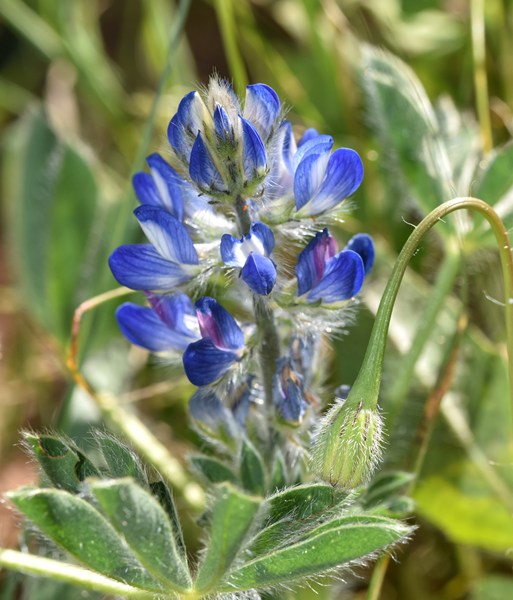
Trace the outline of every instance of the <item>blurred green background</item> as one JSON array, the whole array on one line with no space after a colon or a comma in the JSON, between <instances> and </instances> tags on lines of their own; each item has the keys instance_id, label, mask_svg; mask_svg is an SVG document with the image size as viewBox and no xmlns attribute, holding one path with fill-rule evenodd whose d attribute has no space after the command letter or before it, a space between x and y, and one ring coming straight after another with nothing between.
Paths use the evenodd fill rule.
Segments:
<instances>
[{"instance_id":1,"label":"blurred green background","mask_svg":"<svg viewBox=\"0 0 513 600\"><path fill-rule=\"evenodd\" d=\"M355 326L334 348L332 384L352 383L361 361L382 289L412 225L430 208L454 195L476 194L502 208L508 227L512 226L513 151L508 143L513 131L513 2L506 0L198 0L180 3L169 0L0 0L1 239L0 243L0 491L12 489L37 477L18 444L21 428L55 428L87 444L89 427L101 425L99 413L88 397L73 386L64 364L72 315L79 302L116 286L106 261L115 246L138 238L130 180L152 150L166 151L166 127L181 97L215 72L230 79L240 93L249 82L268 82L290 108L289 117L298 131L311 126L360 152L366 169L364 184L354 197L354 209L340 229L341 240L360 230L374 235L379 257ZM459 219L429 237L414 258L395 311L385 368L382 403L389 430L385 466L420 471L413 492L419 529L413 541L396 551L397 562L389 565L382 591L382 599L505 600L513 597L513 451L505 358L504 330L499 265L492 238L479 222ZM146 354L128 347L117 330L112 301L83 318L81 363L85 373L98 389L113 391L136 410L181 461L195 440L187 431L184 405L192 388L172 368L145 366ZM298 598L364 598L371 569L358 568L330 589L324 586L291 594ZM17 545L17 517L0 504L0 545ZM444 398L431 439L423 436L423 405ZM415 334L428 321L429 343L419 334L419 359L408 360ZM415 465L420 439L426 439L426 458ZM22 597L43 598L41 588ZM392 54L370 51L369 44ZM449 164L451 177L441 172Z\"/></svg>"}]
</instances>

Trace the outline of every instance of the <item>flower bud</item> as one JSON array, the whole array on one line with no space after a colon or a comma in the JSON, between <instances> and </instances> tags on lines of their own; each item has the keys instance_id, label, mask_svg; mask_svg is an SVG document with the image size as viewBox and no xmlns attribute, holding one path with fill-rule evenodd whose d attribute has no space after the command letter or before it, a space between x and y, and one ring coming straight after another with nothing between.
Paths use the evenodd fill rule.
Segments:
<instances>
[{"instance_id":1,"label":"flower bud","mask_svg":"<svg viewBox=\"0 0 513 600\"><path fill-rule=\"evenodd\" d=\"M345 401L338 401L324 418L317 436L313 452L313 467L318 476L329 483L347 490L353 489L364 483L369 479L381 457L382 421L377 409L364 408L361 401L357 404L349 399Z\"/></svg>"}]
</instances>

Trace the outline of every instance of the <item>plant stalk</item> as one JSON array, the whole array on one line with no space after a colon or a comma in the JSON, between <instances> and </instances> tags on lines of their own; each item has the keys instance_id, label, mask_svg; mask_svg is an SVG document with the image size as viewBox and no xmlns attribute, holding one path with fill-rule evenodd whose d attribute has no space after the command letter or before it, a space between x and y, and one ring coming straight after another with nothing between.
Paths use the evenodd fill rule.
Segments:
<instances>
[{"instance_id":1,"label":"plant stalk","mask_svg":"<svg viewBox=\"0 0 513 600\"><path fill-rule=\"evenodd\" d=\"M397 260L381 300L365 356L359 373L350 394L352 398L361 399L366 408L375 409L378 399L382 368L390 321L395 301L401 281L410 259L415 253L423 237L432 227L449 214L460 209L474 210L484 216L489 223L496 237L502 269L505 300L505 312L508 355L508 367L511 402L513 407L513 256L508 235L502 222L495 211L482 200L470 197L463 197L448 201L436 208L420 222L406 242Z\"/></svg>"}]
</instances>

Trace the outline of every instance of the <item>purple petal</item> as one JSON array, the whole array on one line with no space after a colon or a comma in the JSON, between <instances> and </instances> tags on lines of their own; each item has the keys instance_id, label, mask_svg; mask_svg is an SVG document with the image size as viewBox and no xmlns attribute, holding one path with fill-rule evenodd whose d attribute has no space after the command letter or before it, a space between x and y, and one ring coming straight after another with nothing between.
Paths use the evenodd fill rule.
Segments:
<instances>
[{"instance_id":1,"label":"purple petal","mask_svg":"<svg viewBox=\"0 0 513 600\"><path fill-rule=\"evenodd\" d=\"M337 252L337 243L326 228L322 232L318 232L299 255L295 271L298 282L298 295L300 296L315 287L321 280L325 273L327 263Z\"/></svg>"},{"instance_id":2,"label":"purple petal","mask_svg":"<svg viewBox=\"0 0 513 600\"><path fill-rule=\"evenodd\" d=\"M109 259L109 265L114 276L120 284L135 290L170 290L190 279L192 275L190 271L179 265L165 259L149 244L122 245L112 253Z\"/></svg>"},{"instance_id":3,"label":"purple petal","mask_svg":"<svg viewBox=\"0 0 513 600\"><path fill-rule=\"evenodd\" d=\"M203 140L201 133L198 133L190 154L189 173L191 178L201 190L208 192L212 190L215 191L226 191L226 187L219 171L214 163L209 151Z\"/></svg>"},{"instance_id":4,"label":"purple petal","mask_svg":"<svg viewBox=\"0 0 513 600\"><path fill-rule=\"evenodd\" d=\"M308 301L313 302L320 299L326 303L330 303L349 299L356 295L360 290L362 286L364 278L364 269L363 262L359 254L350 250L345 250L329 260L324 276L318 285L313 288L308 295Z\"/></svg>"},{"instance_id":5,"label":"purple petal","mask_svg":"<svg viewBox=\"0 0 513 600\"><path fill-rule=\"evenodd\" d=\"M239 350L244 344L244 337L240 328L233 317L215 300L209 297L202 297L196 303L196 310L201 333L202 336L211 339L212 343L220 349L235 350Z\"/></svg>"},{"instance_id":6,"label":"purple petal","mask_svg":"<svg viewBox=\"0 0 513 600\"><path fill-rule=\"evenodd\" d=\"M359 254L362 259L364 265L365 275L368 275L372 268L374 263L375 253L372 237L367 234L357 234L350 239L344 250L351 250Z\"/></svg>"},{"instance_id":7,"label":"purple petal","mask_svg":"<svg viewBox=\"0 0 513 600\"><path fill-rule=\"evenodd\" d=\"M329 160L326 170L326 175L318 192L308 205L301 211L303 215L307 215L311 216L320 214L335 207L354 192L359 186L363 178L363 165L358 153L351 149L341 148L334 151ZM297 205L298 210L302 207Z\"/></svg>"},{"instance_id":8,"label":"purple petal","mask_svg":"<svg viewBox=\"0 0 513 600\"><path fill-rule=\"evenodd\" d=\"M188 338L188 343L199 339L199 326L197 322L197 318L193 303L188 296L184 294L168 295L160 295L149 292L146 295L154 311L167 326L169 328Z\"/></svg>"},{"instance_id":9,"label":"purple petal","mask_svg":"<svg viewBox=\"0 0 513 600\"><path fill-rule=\"evenodd\" d=\"M122 332L128 340L134 344L142 347L154 352L161 352L173 350L183 351L191 341L191 338L173 330L168 327L151 308L144 307L131 303L123 303L116 311L116 318Z\"/></svg>"},{"instance_id":10,"label":"purple petal","mask_svg":"<svg viewBox=\"0 0 513 600\"><path fill-rule=\"evenodd\" d=\"M267 257L256 254L251 254L248 258L241 272L241 276L243 280L253 292L262 295L268 295L273 289L276 279L276 269L274 263Z\"/></svg>"},{"instance_id":11,"label":"purple petal","mask_svg":"<svg viewBox=\"0 0 513 600\"><path fill-rule=\"evenodd\" d=\"M250 181L257 177L262 176L265 172L267 161L267 157L263 141L256 129L250 122L239 116L242 126L242 134L243 144L242 157L243 171L246 179Z\"/></svg>"},{"instance_id":12,"label":"purple petal","mask_svg":"<svg viewBox=\"0 0 513 600\"><path fill-rule=\"evenodd\" d=\"M238 359L237 354L228 350L222 350L215 345L210 338L206 337L189 345L183 354L183 361L185 372L188 378L194 385L199 386L209 385L224 375L231 365L235 363Z\"/></svg>"},{"instance_id":13,"label":"purple petal","mask_svg":"<svg viewBox=\"0 0 513 600\"><path fill-rule=\"evenodd\" d=\"M270 133L276 119L280 111L280 102L277 94L272 88L264 84L256 84L247 86L243 117L253 123L262 139L266 141Z\"/></svg>"},{"instance_id":14,"label":"purple petal","mask_svg":"<svg viewBox=\"0 0 513 600\"><path fill-rule=\"evenodd\" d=\"M198 258L197 253L186 227L170 214L161 208L143 205L135 209L134 213L148 239L156 249L162 257L172 262L184 264L198 264Z\"/></svg>"},{"instance_id":15,"label":"purple petal","mask_svg":"<svg viewBox=\"0 0 513 600\"><path fill-rule=\"evenodd\" d=\"M220 399L213 389L209 388L204 388L197 391L191 398L189 402L189 412L192 419L200 421L212 430L217 431L220 427L224 427L227 432L232 435L236 433L236 425L229 409L225 407Z\"/></svg>"},{"instance_id":16,"label":"purple petal","mask_svg":"<svg viewBox=\"0 0 513 600\"><path fill-rule=\"evenodd\" d=\"M283 358L278 361L277 369L273 379L273 402L277 411L282 418L287 421L294 424L299 424L301 421L307 406L304 399L302 378L291 368L290 362L287 358Z\"/></svg>"}]
</instances>

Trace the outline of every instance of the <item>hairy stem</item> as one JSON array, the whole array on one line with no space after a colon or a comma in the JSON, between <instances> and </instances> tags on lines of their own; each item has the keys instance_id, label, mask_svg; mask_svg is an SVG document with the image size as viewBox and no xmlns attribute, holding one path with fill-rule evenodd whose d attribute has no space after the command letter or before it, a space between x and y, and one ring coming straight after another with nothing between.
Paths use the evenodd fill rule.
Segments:
<instances>
[{"instance_id":1,"label":"hairy stem","mask_svg":"<svg viewBox=\"0 0 513 600\"><path fill-rule=\"evenodd\" d=\"M276 362L280 354L280 342L274 319L274 315L267 299L257 294L253 294L253 306L256 324L259 336L259 357L267 409L271 410L273 403L273 378L276 368ZM235 203L240 234L243 235L247 234L251 225L251 219L245 202L239 195Z\"/></svg>"}]
</instances>

